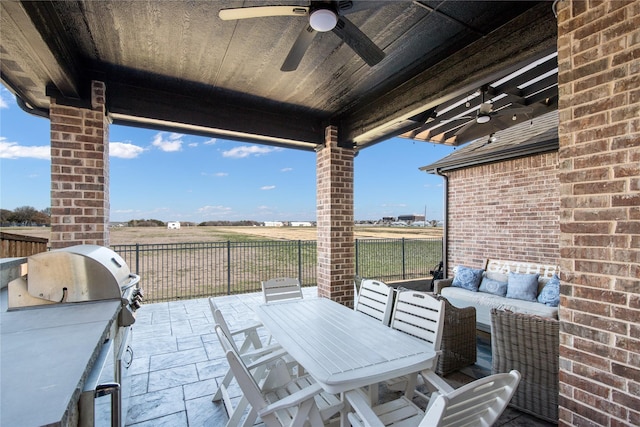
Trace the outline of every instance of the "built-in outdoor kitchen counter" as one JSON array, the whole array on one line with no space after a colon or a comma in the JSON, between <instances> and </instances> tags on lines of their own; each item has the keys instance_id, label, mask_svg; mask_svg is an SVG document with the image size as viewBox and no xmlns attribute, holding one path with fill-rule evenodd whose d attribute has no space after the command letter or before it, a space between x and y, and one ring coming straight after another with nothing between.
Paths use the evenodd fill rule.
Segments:
<instances>
[{"instance_id":1,"label":"built-in outdoor kitchen counter","mask_svg":"<svg viewBox=\"0 0 640 427\"><path fill-rule=\"evenodd\" d=\"M121 308L120 300L62 304L7 311L7 288L1 290L0 341L1 385L0 426L75 426L78 422L77 404L87 376L91 370L105 340L116 321Z\"/></svg>"},{"instance_id":2,"label":"built-in outdoor kitchen counter","mask_svg":"<svg viewBox=\"0 0 640 427\"><path fill-rule=\"evenodd\" d=\"M0 426L93 426L106 418L114 426L124 426L122 413L126 414L125 398L129 392L128 370L133 359L133 353L129 345L135 309L140 305L142 294L138 286L139 276L132 274L123 259L109 248L93 245L79 245L52 251L43 252L26 258L0 259ZM96 399L107 395L110 400Z\"/></svg>"}]
</instances>

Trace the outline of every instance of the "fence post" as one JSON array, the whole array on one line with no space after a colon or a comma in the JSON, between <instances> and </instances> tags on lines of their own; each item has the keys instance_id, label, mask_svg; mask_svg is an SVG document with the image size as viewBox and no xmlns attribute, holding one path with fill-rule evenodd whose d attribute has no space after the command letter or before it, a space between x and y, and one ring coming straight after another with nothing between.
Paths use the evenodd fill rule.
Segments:
<instances>
[{"instance_id":1,"label":"fence post","mask_svg":"<svg viewBox=\"0 0 640 427\"><path fill-rule=\"evenodd\" d=\"M405 247L405 239L403 236L402 241L402 276L403 280L406 280L406 266Z\"/></svg>"},{"instance_id":2,"label":"fence post","mask_svg":"<svg viewBox=\"0 0 640 427\"><path fill-rule=\"evenodd\" d=\"M355 275L358 276L359 276L359 265L358 261L359 257L359 239L355 239Z\"/></svg>"},{"instance_id":3,"label":"fence post","mask_svg":"<svg viewBox=\"0 0 640 427\"><path fill-rule=\"evenodd\" d=\"M139 275L139 243L136 243L136 250L135 259L136 275Z\"/></svg>"},{"instance_id":4,"label":"fence post","mask_svg":"<svg viewBox=\"0 0 640 427\"><path fill-rule=\"evenodd\" d=\"M302 255L301 250L302 252L302 247L301 240L298 240L298 278L300 282L301 286L303 282L302 273Z\"/></svg>"},{"instance_id":5,"label":"fence post","mask_svg":"<svg viewBox=\"0 0 640 427\"><path fill-rule=\"evenodd\" d=\"M231 281L231 243L229 239L227 242L227 278L228 286L227 295L230 295Z\"/></svg>"}]
</instances>

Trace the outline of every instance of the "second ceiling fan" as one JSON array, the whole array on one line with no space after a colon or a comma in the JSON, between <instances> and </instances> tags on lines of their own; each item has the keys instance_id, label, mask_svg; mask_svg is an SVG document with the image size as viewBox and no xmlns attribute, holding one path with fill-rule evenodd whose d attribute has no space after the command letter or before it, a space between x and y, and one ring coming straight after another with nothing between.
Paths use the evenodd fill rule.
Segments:
<instances>
[{"instance_id":1,"label":"second ceiling fan","mask_svg":"<svg viewBox=\"0 0 640 427\"><path fill-rule=\"evenodd\" d=\"M231 20L277 16L295 16L304 17L309 20L296 39L281 67L281 71L295 71L318 32L326 32L331 31L341 39L353 50L370 66L378 64L385 56L384 52L374 44L372 40L343 15L356 10L353 1L311 1L310 6L264 6L224 9L220 10L219 17L223 20ZM361 2L365 7L367 2Z\"/></svg>"}]
</instances>

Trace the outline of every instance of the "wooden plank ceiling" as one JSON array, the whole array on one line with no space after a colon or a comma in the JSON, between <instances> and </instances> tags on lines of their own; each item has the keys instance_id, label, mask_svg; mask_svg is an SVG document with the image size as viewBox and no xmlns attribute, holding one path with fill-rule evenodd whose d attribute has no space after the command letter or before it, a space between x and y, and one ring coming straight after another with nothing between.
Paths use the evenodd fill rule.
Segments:
<instances>
[{"instance_id":1,"label":"wooden plank ceiling","mask_svg":"<svg viewBox=\"0 0 640 427\"><path fill-rule=\"evenodd\" d=\"M556 22L551 1L344 1L336 2L227 0L213 1L114 0L86 1L0 1L0 65L2 82L14 92L27 111L47 115L50 96L73 105L86 105L91 79L106 82L108 112L115 123L312 150L323 143L324 128L331 124L337 126L341 146L362 149L396 135L457 145L486 130L472 124L456 135L462 126L475 121L483 96L492 102L490 126L510 126L512 115L497 112L504 108L522 108L522 119L554 109L557 102ZM340 19L335 31L315 32L294 71L280 70L294 44L309 26L308 16L275 16L222 20L220 10L267 5L286 5L312 9L332 7ZM349 26L359 29L385 56L373 66L356 53L363 39L348 40L357 31ZM547 59L525 72L518 71L542 58Z\"/></svg>"}]
</instances>

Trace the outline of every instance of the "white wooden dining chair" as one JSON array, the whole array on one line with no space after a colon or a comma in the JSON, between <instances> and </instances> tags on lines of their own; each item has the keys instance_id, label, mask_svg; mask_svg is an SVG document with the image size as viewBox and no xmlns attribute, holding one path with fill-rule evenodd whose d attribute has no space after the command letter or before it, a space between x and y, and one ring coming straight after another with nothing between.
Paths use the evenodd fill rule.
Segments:
<instances>
[{"instance_id":1,"label":"white wooden dining chair","mask_svg":"<svg viewBox=\"0 0 640 427\"><path fill-rule=\"evenodd\" d=\"M266 280L261 282L262 290L265 303L269 303L277 301L296 299L303 299L303 295L300 282L297 278L292 278L283 277Z\"/></svg>"},{"instance_id":2,"label":"white wooden dining chair","mask_svg":"<svg viewBox=\"0 0 640 427\"><path fill-rule=\"evenodd\" d=\"M224 350L231 369L241 389L251 408L243 425L248 426L253 425L259 416L266 427L321 427L345 406L337 396L324 392L320 386L309 376L291 377L285 360L279 360L269 370L265 379L259 384L251 373L252 365L247 365L237 352L222 328L216 325L216 332Z\"/></svg>"},{"instance_id":3,"label":"white wooden dining chair","mask_svg":"<svg viewBox=\"0 0 640 427\"><path fill-rule=\"evenodd\" d=\"M429 293L409 290L405 290L397 293L390 325L394 329L408 334L427 342L436 351L440 351L444 324L444 302ZM387 387L392 390L405 390L405 396L410 400L415 392L425 398L429 398L415 389L418 384L418 373L410 376L403 376L387 382ZM421 378L427 380L434 387L442 391L452 390L445 381L436 375L434 371L437 364L437 356L433 362L434 369L426 371L420 374Z\"/></svg>"},{"instance_id":4,"label":"white wooden dining chair","mask_svg":"<svg viewBox=\"0 0 640 427\"><path fill-rule=\"evenodd\" d=\"M388 427L392 426L413 427L463 427L467 426L480 427L489 427L493 425L503 412L513 395L519 383L521 377L518 371L514 370L510 372L497 374L478 379L455 390L445 393L433 392L424 412L405 395L395 400L371 407L367 396L360 390L353 390L346 393L345 397L352 410L347 416L352 426L363 427Z\"/></svg>"},{"instance_id":5,"label":"white wooden dining chair","mask_svg":"<svg viewBox=\"0 0 640 427\"><path fill-rule=\"evenodd\" d=\"M394 289L382 282L369 279L363 279L361 283L357 298L354 305L354 310L370 316L380 321L385 325L389 326L393 305L394 293Z\"/></svg>"},{"instance_id":6,"label":"white wooden dining chair","mask_svg":"<svg viewBox=\"0 0 640 427\"><path fill-rule=\"evenodd\" d=\"M268 364L287 356L286 351L278 344L263 345L257 331L263 325L258 322L252 324L242 329L231 331L221 311L218 307L213 298L208 298L215 325L223 330L225 336L229 337L230 344L245 362L254 364L253 375L259 382L267 374ZM230 368L223 378L212 400L216 402L222 400L229 417L228 427L237 426L247 405L246 399L241 399L234 409L228 389L234 377L233 372ZM235 340L237 336L242 341L239 347Z\"/></svg>"}]
</instances>

